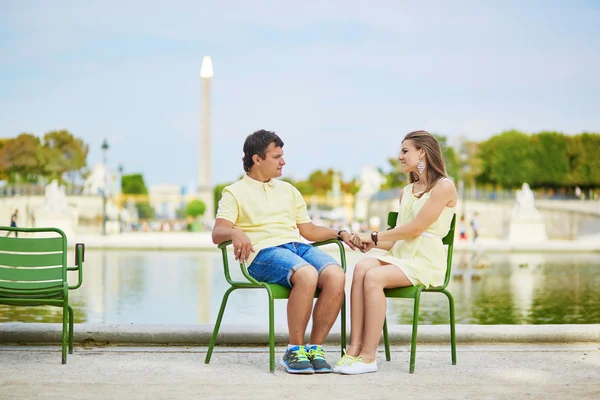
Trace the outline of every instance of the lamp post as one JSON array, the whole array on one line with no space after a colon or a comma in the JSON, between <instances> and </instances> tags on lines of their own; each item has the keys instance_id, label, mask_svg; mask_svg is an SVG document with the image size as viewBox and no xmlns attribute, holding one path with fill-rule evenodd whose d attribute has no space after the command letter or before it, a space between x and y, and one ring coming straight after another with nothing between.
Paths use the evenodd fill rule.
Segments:
<instances>
[{"instance_id":1,"label":"lamp post","mask_svg":"<svg viewBox=\"0 0 600 400\"><path fill-rule=\"evenodd\" d=\"M214 217L214 200L211 176L211 80L214 73L211 59L208 55L203 58L200 74L202 79L201 106L200 147L198 169L198 197L205 203L206 207L204 218L207 222Z\"/></svg>"},{"instance_id":2,"label":"lamp post","mask_svg":"<svg viewBox=\"0 0 600 400\"><path fill-rule=\"evenodd\" d=\"M105 138L102 144L103 158L103 162L105 169L105 177L103 192L103 217L102 234L105 235L107 234L106 229L106 225L107 215L106 211L107 201L108 177L107 153L109 146L107 139Z\"/></svg>"}]
</instances>

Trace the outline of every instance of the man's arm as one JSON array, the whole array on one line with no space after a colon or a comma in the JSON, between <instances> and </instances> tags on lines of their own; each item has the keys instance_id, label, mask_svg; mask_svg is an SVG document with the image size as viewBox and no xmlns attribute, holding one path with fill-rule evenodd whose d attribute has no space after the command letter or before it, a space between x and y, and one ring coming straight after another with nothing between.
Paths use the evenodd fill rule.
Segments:
<instances>
[{"instance_id":1,"label":"man's arm","mask_svg":"<svg viewBox=\"0 0 600 400\"><path fill-rule=\"evenodd\" d=\"M251 252L254 252L251 242L246 234L241 230L234 227L234 224L238 217L238 204L235 197L228 188L224 188L218 207L217 218L212 233L212 237L213 243L218 244L231 240L233 245L235 259L240 260L247 261Z\"/></svg>"},{"instance_id":2,"label":"man's arm","mask_svg":"<svg viewBox=\"0 0 600 400\"><path fill-rule=\"evenodd\" d=\"M247 235L242 230L235 228L233 223L223 218L217 218L212 233L212 239L214 244L219 244L231 240L233 245L235 259L240 260L247 261L251 252L255 252L251 242Z\"/></svg>"},{"instance_id":3,"label":"man's arm","mask_svg":"<svg viewBox=\"0 0 600 400\"><path fill-rule=\"evenodd\" d=\"M337 230L321 226L314 225L311 221L307 223L299 224L297 225L301 235L306 239L310 241L315 241L315 242L328 240L331 239L337 239L338 230ZM352 240L352 235L345 230L341 232L341 239L353 250L357 249Z\"/></svg>"}]
</instances>

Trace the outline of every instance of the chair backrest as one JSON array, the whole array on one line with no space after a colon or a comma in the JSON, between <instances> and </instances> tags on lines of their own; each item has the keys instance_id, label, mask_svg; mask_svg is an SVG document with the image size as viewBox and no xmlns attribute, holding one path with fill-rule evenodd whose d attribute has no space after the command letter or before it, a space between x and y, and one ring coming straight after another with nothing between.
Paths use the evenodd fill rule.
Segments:
<instances>
[{"instance_id":1,"label":"chair backrest","mask_svg":"<svg viewBox=\"0 0 600 400\"><path fill-rule=\"evenodd\" d=\"M456 214L454 214L451 222L450 229L447 234L442 240L443 244L448 246L447 253L447 265L444 283L442 288L445 288L448 284L451 276L451 272L453 251L455 232ZM389 212L387 221L388 229L392 229L396 227L397 223L398 216L398 212Z\"/></svg>"},{"instance_id":2,"label":"chair backrest","mask_svg":"<svg viewBox=\"0 0 600 400\"><path fill-rule=\"evenodd\" d=\"M67 240L65 234L61 230L53 228L39 228L33 229L0 227L0 293L25 293L47 289L55 289L64 285L67 279L66 275L67 267ZM51 237L23 237L23 233L51 233L58 234ZM11 233L16 232L20 233L22 237L7 237L6 232Z\"/></svg>"}]
</instances>

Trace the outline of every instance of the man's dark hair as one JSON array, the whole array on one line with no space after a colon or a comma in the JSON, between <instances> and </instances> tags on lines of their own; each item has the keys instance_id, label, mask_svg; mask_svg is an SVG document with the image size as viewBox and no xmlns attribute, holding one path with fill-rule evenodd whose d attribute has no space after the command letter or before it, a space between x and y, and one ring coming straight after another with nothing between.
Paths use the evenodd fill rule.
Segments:
<instances>
[{"instance_id":1,"label":"man's dark hair","mask_svg":"<svg viewBox=\"0 0 600 400\"><path fill-rule=\"evenodd\" d=\"M249 172L254 163L252 159L253 155L257 154L260 158L264 160L266 156L265 153L270 144L273 143L278 147L283 147L284 145L283 141L274 132L265 130L259 130L248 136L245 141L243 148L244 153L243 162L244 171Z\"/></svg>"}]
</instances>

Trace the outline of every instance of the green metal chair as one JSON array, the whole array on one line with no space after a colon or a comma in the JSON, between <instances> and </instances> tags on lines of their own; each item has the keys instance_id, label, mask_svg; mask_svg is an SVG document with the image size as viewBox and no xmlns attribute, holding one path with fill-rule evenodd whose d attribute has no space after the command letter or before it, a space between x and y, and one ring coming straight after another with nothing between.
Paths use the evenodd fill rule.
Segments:
<instances>
[{"instance_id":1,"label":"green metal chair","mask_svg":"<svg viewBox=\"0 0 600 400\"><path fill-rule=\"evenodd\" d=\"M224 294L219 313L215 325L205 360L205 365L210 362L211 357L227 302L229 296L234 290L241 289L265 289L268 295L269 301L269 338L270 360L270 371L274 373L275 367L274 315L274 299L288 299L290 294L291 289L277 284L270 284L257 281L249 275L245 261L240 263L241 272L248 281L233 281L230 276L227 252L227 246L231 244L231 240L218 245L222 253L225 277L230 286ZM342 242L336 239L313 243L312 246L321 246L329 244L335 244L339 247L341 260L341 265L344 271L346 271L346 263L345 250ZM345 295L341 310L341 350L342 354L346 344L346 328ZM318 289L314 296L318 297Z\"/></svg>"},{"instance_id":2,"label":"green metal chair","mask_svg":"<svg viewBox=\"0 0 600 400\"><path fill-rule=\"evenodd\" d=\"M446 295L449 301L451 344L451 350L452 364L456 366L456 345L455 324L454 301L452 295L446 289L451 276L451 272L455 227L456 215L454 215L451 224L450 230L447 235L443 238L443 243L448 246L447 261L445 279L442 286L427 288L423 285L400 288L386 289L384 291L387 298L409 298L414 299L414 308L411 347L410 363L409 372L414 374L416 351L417 333L420 297L422 292L442 293ZM388 335L387 322L387 317L384 323L383 330L386 358L387 362L391 360ZM398 212L390 212L388 215L388 224L390 230L397 225Z\"/></svg>"},{"instance_id":3,"label":"green metal chair","mask_svg":"<svg viewBox=\"0 0 600 400\"><path fill-rule=\"evenodd\" d=\"M67 238L62 230L54 228L22 228L0 227L0 304L18 306L34 306L51 305L63 308L62 335L62 364L66 364L67 356L67 341L69 354L73 354L73 311L68 302L68 291L79 288L82 283L82 264L84 260L85 245L81 243L75 245L75 267L67 267ZM47 238L23 237L6 237L6 233L55 233L60 236ZM69 286L67 280L67 271L78 271L78 283L74 286Z\"/></svg>"}]
</instances>

